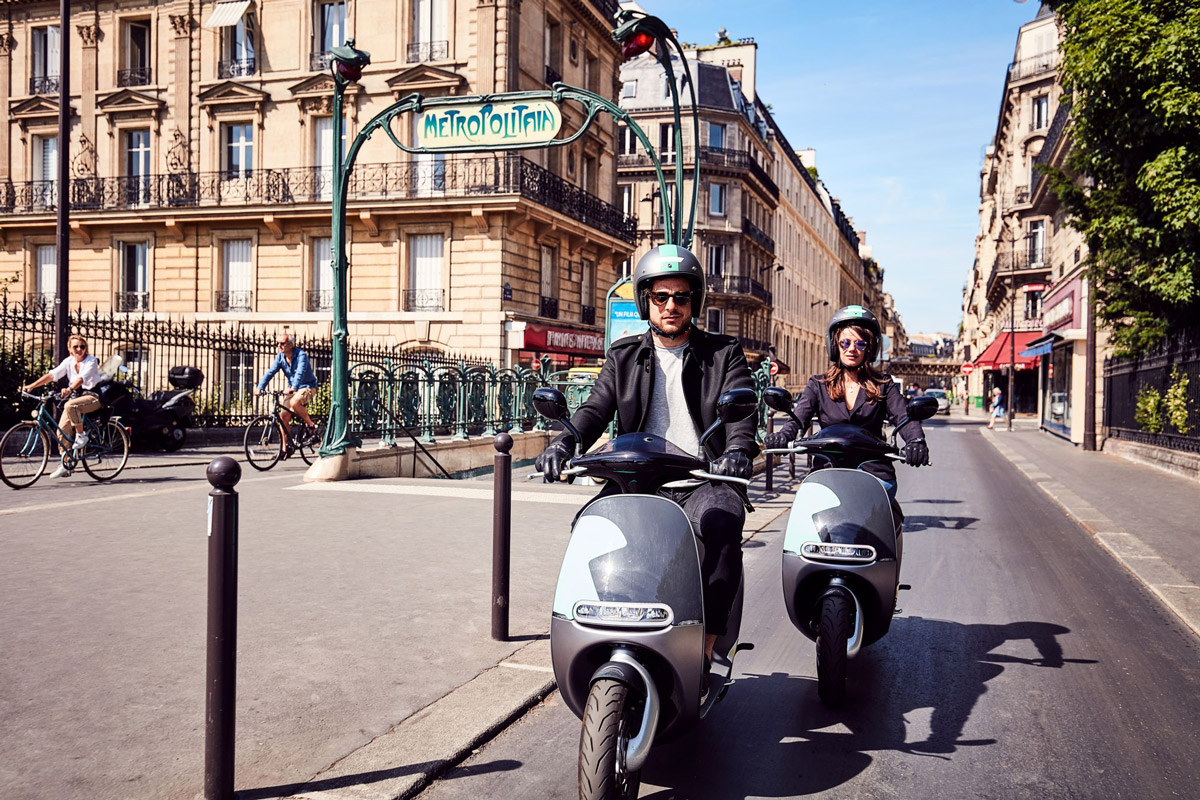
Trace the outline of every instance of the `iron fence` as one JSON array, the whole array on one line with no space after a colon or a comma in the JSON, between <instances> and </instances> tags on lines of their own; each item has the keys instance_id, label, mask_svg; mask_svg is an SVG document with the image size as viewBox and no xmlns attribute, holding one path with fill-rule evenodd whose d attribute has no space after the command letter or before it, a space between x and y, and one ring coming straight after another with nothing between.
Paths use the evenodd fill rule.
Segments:
<instances>
[{"instance_id":1,"label":"iron fence","mask_svg":"<svg viewBox=\"0 0 1200 800\"><path fill-rule=\"evenodd\" d=\"M1200 453L1200 331L1192 331L1169 340L1151 353L1132 359L1106 359L1104 363L1104 423L1111 437L1182 451Z\"/></svg>"}]
</instances>

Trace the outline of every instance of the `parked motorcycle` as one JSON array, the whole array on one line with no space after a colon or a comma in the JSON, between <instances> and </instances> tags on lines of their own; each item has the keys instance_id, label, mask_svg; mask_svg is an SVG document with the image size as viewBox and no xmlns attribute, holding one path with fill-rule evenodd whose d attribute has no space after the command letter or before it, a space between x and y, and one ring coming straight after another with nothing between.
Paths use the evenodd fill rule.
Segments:
<instances>
[{"instance_id":1,"label":"parked motorcycle","mask_svg":"<svg viewBox=\"0 0 1200 800\"><path fill-rule=\"evenodd\" d=\"M802 482L794 498L784 540L782 566L784 600L792 624L817 644L818 695L826 705L835 706L844 700L848 660L886 634L897 607L899 590L911 588L899 582L903 547L902 532L884 483L860 467L867 462L889 459L902 462L895 436L909 422L931 418L938 410L936 398L920 396L907 402L907 415L893 430L890 443L852 424L830 425L811 437L799 439L789 448L769 449L764 452L775 455L808 454L814 467ZM769 407L793 417L802 433L809 426L794 416L791 393L779 386L764 389L764 401Z\"/></svg>"},{"instance_id":2,"label":"parked motorcycle","mask_svg":"<svg viewBox=\"0 0 1200 800\"><path fill-rule=\"evenodd\" d=\"M655 493L661 488L688 488L714 480L747 486L746 479L711 474L707 462L683 451L661 437L644 433L622 434L585 456L578 453L563 472L564 477L583 475L616 483L621 492L591 502L575 520L556 586L550 632L553 669L564 702L583 721L577 765L580 800L622 800L637 797L641 770L653 744L704 718L730 687L736 653L754 647L737 641L742 609L742 586L738 590L726 634L714 645L712 670L705 673L703 587L697 541L683 507ZM750 388L728 391L718 400L718 420L700 437L701 447L724 424L746 419L756 411L757 398ZM568 418L566 399L557 389L536 389L533 405L542 415L559 421L580 441Z\"/></svg>"},{"instance_id":3,"label":"parked motorcycle","mask_svg":"<svg viewBox=\"0 0 1200 800\"><path fill-rule=\"evenodd\" d=\"M114 408L132 430L134 440L141 445L171 452L179 450L186 443L186 430L192 423L192 417L196 406L192 396L203 382L203 372L195 367L175 366L168 371L168 381L173 388L154 392L148 397L141 396L133 386L117 381L107 382L98 393L105 405Z\"/></svg>"}]
</instances>

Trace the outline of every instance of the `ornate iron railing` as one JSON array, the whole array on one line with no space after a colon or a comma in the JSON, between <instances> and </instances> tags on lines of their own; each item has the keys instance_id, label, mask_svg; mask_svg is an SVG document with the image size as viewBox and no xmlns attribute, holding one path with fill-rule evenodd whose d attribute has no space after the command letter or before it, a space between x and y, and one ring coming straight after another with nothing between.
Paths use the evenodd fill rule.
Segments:
<instances>
[{"instance_id":1,"label":"ornate iron railing","mask_svg":"<svg viewBox=\"0 0 1200 800\"><path fill-rule=\"evenodd\" d=\"M241 58L243 59L223 60L218 63L218 77L224 79L230 79L255 75L257 71L257 64L255 58Z\"/></svg>"},{"instance_id":2,"label":"ornate iron railing","mask_svg":"<svg viewBox=\"0 0 1200 800\"><path fill-rule=\"evenodd\" d=\"M541 296L540 300L539 315L548 318L557 319L559 314L559 304L557 298L545 296Z\"/></svg>"},{"instance_id":3,"label":"ornate iron railing","mask_svg":"<svg viewBox=\"0 0 1200 800\"><path fill-rule=\"evenodd\" d=\"M434 289L403 289L403 303L405 311L416 312L433 312L445 310L445 290L440 288Z\"/></svg>"},{"instance_id":4,"label":"ornate iron railing","mask_svg":"<svg viewBox=\"0 0 1200 800\"><path fill-rule=\"evenodd\" d=\"M25 302L28 307L41 310L48 309L52 311L56 296L56 292L34 292L25 294Z\"/></svg>"},{"instance_id":5,"label":"ornate iron railing","mask_svg":"<svg viewBox=\"0 0 1200 800\"><path fill-rule=\"evenodd\" d=\"M223 290L214 292L214 311L221 312L247 312L252 310L253 290Z\"/></svg>"},{"instance_id":6,"label":"ornate iron railing","mask_svg":"<svg viewBox=\"0 0 1200 800\"><path fill-rule=\"evenodd\" d=\"M760 282L745 276L727 276L707 275L707 288L709 292L725 294L735 294L748 295L760 300L767 305L771 304L771 293Z\"/></svg>"},{"instance_id":7,"label":"ornate iron railing","mask_svg":"<svg viewBox=\"0 0 1200 800\"><path fill-rule=\"evenodd\" d=\"M150 67L136 67L127 69L119 70L117 74L117 85L119 88L124 87L132 87L149 85L151 82L152 71Z\"/></svg>"},{"instance_id":8,"label":"ornate iron railing","mask_svg":"<svg viewBox=\"0 0 1200 800\"><path fill-rule=\"evenodd\" d=\"M1030 191L1028 186L1022 185L1014 187L1013 203L1017 205L1022 204L1026 204L1030 202Z\"/></svg>"},{"instance_id":9,"label":"ornate iron railing","mask_svg":"<svg viewBox=\"0 0 1200 800\"><path fill-rule=\"evenodd\" d=\"M332 309L333 303L333 291L329 289L327 290L308 290L306 293L306 311L313 312L328 311Z\"/></svg>"},{"instance_id":10,"label":"ornate iron railing","mask_svg":"<svg viewBox=\"0 0 1200 800\"><path fill-rule=\"evenodd\" d=\"M30 93L34 95L49 94L58 93L60 86L59 75L46 75L44 76L35 76L30 79Z\"/></svg>"},{"instance_id":11,"label":"ornate iron railing","mask_svg":"<svg viewBox=\"0 0 1200 800\"><path fill-rule=\"evenodd\" d=\"M1009 67L1008 74L1010 81L1020 80L1051 71L1057 68L1059 61L1059 53L1055 50L1012 62Z\"/></svg>"},{"instance_id":12,"label":"ornate iron railing","mask_svg":"<svg viewBox=\"0 0 1200 800\"><path fill-rule=\"evenodd\" d=\"M419 42L409 44L407 48L407 63L411 63L443 60L448 58L448 41L442 40L440 41Z\"/></svg>"},{"instance_id":13,"label":"ornate iron railing","mask_svg":"<svg viewBox=\"0 0 1200 800\"><path fill-rule=\"evenodd\" d=\"M143 291L125 291L123 292L117 292L114 297L114 306L116 311L121 312L130 312L147 311L149 308L149 292Z\"/></svg>"},{"instance_id":14,"label":"ornate iron railing","mask_svg":"<svg viewBox=\"0 0 1200 800\"><path fill-rule=\"evenodd\" d=\"M310 52L310 58L309 67L310 71L319 72L328 72L331 61L331 54L327 51Z\"/></svg>"},{"instance_id":15,"label":"ornate iron railing","mask_svg":"<svg viewBox=\"0 0 1200 800\"><path fill-rule=\"evenodd\" d=\"M434 158L357 166L349 179L350 200L396 200L517 194L629 243L636 241L636 221L616 208L519 155L509 153L492 156ZM97 211L149 206L159 208L291 204L329 201L332 190L332 171L324 166L258 170L239 174L220 172L193 173L189 172L113 178L73 178L70 183L72 211ZM29 214L49 212L58 199L55 181L5 182L0 182L0 214Z\"/></svg>"},{"instance_id":16,"label":"ornate iron railing","mask_svg":"<svg viewBox=\"0 0 1200 800\"><path fill-rule=\"evenodd\" d=\"M750 239L773 255L775 252L775 243L772 237L771 237L747 218L743 218L743 231Z\"/></svg>"}]
</instances>

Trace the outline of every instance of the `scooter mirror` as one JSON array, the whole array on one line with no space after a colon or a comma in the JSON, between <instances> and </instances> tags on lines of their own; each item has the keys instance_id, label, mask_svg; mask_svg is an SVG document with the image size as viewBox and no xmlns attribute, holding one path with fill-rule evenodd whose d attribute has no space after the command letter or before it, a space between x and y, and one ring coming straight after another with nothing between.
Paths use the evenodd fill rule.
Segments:
<instances>
[{"instance_id":1,"label":"scooter mirror","mask_svg":"<svg viewBox=\"0 0 1200 800\"><path fill-rule=\"evenodd\" d=\"M907 406L907 413L909 420L925 420L933 417L936 413L938 409L938 403L936 398L932 397L923 396L914 398L908 401Z\"/></svg>"},{"instance_id":2,"label":"scooter mirror","mask_svg":"<svg viewBox=\"0 0 1200 800\"><path fill-rule=\"evenodd\" d=\"M730 390L722 394L718 400L717 407L717 415L723 423L737 422L749 418L757 411L758 399L754 390L747 388L740 388Z\"/></svg>"},{"instance_id":3,"label":"scooter mirror","mask_svg":"<svg viewBox=\"0 0 1200 800\"><path fill-rule=\"evenodd\" d=\"M533 398L533 404L536 411L544 417L557 421L562 420L568 416L568 409L565 397L560 390L548 387L543 387L535 390Z\"/></svg>"},{"instance_id":4,"label":"scooter mirror","mask_svg":"<svg viewBox=\"0 0 1200 800\"><path fill-rule=\"evenodd\" d=\"M763 395L763 399L766 405L773 410L785 413L789 413L793 406L793 400L789 391L782 387L772 386L764 389Z\"/></svg>"}]
</instances>

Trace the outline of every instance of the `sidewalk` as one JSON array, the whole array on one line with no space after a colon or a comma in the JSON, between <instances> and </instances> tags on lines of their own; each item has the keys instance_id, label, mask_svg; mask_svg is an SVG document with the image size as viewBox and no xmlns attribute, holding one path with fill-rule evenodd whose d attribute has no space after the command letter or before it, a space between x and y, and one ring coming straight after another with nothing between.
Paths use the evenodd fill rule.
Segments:
<instances>
[{"instance_id":1,"label":"sidewalk","mask_svg":"<svg viewBox=\"0 0 1200 800\"><path fill-rule=\"evenodd\" d=\"M1200 526L1196 519L1200 504L1200 492L1195 482L1104 453L1088 452L1036 428L1031 421L1018 420L1011 433L1002 429L980 431L991 444L1059 505L1196 633L1200 634Z\"/></svg>"}]
</instances>

